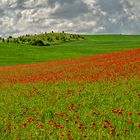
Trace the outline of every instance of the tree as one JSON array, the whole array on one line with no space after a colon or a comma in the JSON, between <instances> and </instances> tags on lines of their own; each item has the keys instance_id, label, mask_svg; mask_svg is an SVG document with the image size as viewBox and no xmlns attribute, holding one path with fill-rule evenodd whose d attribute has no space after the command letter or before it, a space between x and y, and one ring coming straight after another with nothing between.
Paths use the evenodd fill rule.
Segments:
<instances>
[{"instance_id":1,"label":"tree","mask_svg":"<svg viewBox=\"0 0 140 140\"><path fill-rule=\"evenodd\" d=\"M50 44L48 43L46 43L45 46L50 46Z\"/></svg>"},{"instance_id":2,"label":"tree","mask_svg":"<svg viewBox=\"0 0 140 140\"><path fill-rule=\"evenodd\" d=\"M12 39L12 36L7 37L10 39Z\"/></svg>"},{"instance_id":3,"label":"tree","mask_svg":"<svg viewBox=\"0 0 140 140\"><path fill-rule=\"evenodd\" d=\"M30 42L32 40L29 38L28 37L27 42Z\"/></svg>"},{"instance_id":4,"label":"tree","mask_svg":"<svg viewBox=\"0 0 140 140\"><path fill-rule=\"evenodd\" d=\"M83 37L82 35L82 39L86 39Z\"/></svg>"},{"instance_id":5,"label":"tree","mask_svg":"<svg viewBox=\"0 0 140 140\"><path fill-rule=\"evenodd\" d=\"M59 40L59 36L56 36L56 40Z\"/></svg>"},{"instance_id":6,"label":"tree","mask_svg":"<svg viewBox=\"0 0 140 140\"><path fill-rule=\"evenodd\" d=\"M66 41L66 37L64 36L60 38L62 39L61 40L65 42Z\"/></svg>"},{"instance_id":7,"label":"tree","mask_svg":"<svg viewBox=\"0 0 140 140\"><path fill-rule=\"evenodd\" d=\"M14 38L13 41L13 43L19 43L19 42L18 38Z\"/></svg>"},{"instance_id":8,"label":"tree","mask_svg":"<svg viewBox=\"0 0 140 140\"><path fill-rule=\"evenodd\" d=\"M9 37L7 40L7 43L9 43Z\"/></svg>"}]
</instances>

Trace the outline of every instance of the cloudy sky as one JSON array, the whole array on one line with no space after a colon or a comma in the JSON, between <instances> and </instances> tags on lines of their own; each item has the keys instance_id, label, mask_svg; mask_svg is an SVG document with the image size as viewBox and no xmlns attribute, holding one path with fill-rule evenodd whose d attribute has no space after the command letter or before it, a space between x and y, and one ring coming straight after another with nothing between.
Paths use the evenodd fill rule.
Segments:
<instances>
[{"instance_id":1,"label":"cloudy sky","mask_svg":"<svg viewBox=\"0 0 140 140\"><path fill-rule=\"evenodd\" d=\"M113 33L136 34L140 34L140 0L0 0L0 36L5 37L11 35L32 34L52 31L59 32L63 30L66 32L77 33L86 33L90 34L105 33Z\"/></svg>"}]
</instances>

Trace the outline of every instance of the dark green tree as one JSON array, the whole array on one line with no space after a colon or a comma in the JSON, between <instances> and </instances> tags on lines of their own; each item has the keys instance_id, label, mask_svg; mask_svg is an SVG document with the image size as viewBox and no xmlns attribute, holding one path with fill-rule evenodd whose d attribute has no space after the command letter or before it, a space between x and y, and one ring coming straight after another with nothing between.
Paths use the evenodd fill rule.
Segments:
<instances>
[{"instance_id":1,"label":"dark green tree","mask_svg":"<svg viewBox=\"0 0 140 140\"><path fill-rule=\"evenodd\" d=\"M12 36L7 37L10 39L12 39Z\"/></svg>"},{"instance_id":2,"label":"dark green tree","mask_svg":"<svg viewBox=\"0 0 140 140\"><path fill-rule=\"evenodd\" d=\"M9 42L9 38L5 41L7 41L8 44Z\"/></svg>"}]
</instances>

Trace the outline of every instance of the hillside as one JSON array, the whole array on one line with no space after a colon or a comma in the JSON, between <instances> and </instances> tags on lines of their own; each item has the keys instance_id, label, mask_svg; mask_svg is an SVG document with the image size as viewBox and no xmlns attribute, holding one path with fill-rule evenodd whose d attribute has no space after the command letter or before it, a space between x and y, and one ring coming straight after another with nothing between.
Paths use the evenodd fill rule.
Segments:
<instances>
[{"instance_id":1,"label":"hillside","mask_svg":"<svg viewBox=\"0 0 140 140\"><path fill-rule=\"evenodd\" d=\"M140 48L140 36L132 35L83 35L85 39L81 40L82 39L73 41L60 43L56 44L52 44L51 46L36 46L25 44L17 43L13 43L9 42L9 43L4 42L0 42L0 66L4 66L22 64L28 64L42 62L46 62L60 60L75 58L85 56L90 56L98 54L108 53L123 50L127 50L135 48ZM30 36L31 39L34 36ZM38 37L42 35L37 35ZM54 36L51 34L50 34L50 35Z\"/></svg>"},{"instance_id":2,"label":"hillside","mask_svg":"<svg viewBox=\"0 0 140 140\"><path fill-rule=\"evenodd\" d=\"M22 44L30 45L41 46L49 46L53 44L59 44L65 42L69 42L77 40L82 40L85 38L81 35L73 34L63 33L65 32L59 33L55 33L52 31L53 32L49 33L46 32L42 34L29 35L29 34L21 36L14 38L16 37L9 36L7 39L3 40L5 39L1 39L1 42L11 43Z\"/></svg>"}]
</instances>

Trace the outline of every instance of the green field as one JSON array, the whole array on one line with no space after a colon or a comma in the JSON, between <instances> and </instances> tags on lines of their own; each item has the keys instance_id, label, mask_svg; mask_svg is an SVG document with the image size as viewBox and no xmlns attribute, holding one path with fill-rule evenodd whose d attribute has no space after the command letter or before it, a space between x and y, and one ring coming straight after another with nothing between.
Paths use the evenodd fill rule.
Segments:
<instances>
[{"instance_id":1,"label":"green field","mask_svg":"<svg viewBox=\"0 0 140 140\"><path fill-rule=\"evenodd\" d=\"M58 45L44 46L34 46L22 44L2 43L1 41L0 46L0 66L14 65L21 64L25 64L41 62L46 62L58 60L74 58L79 57L106 53L135 48L139 48L140 46L140 36L132 35L87 35L89 36L85 36L85 40L83 40L68 42L62 43Z\"/></svg>"},{"instance_id":2,"label":"green field","mask_svg":"<svg viewBox=\"0 0 140 140\"><path fill-rule=\"evenodd\" d=\"M0 137L3 140L81 140L85 139L92 140L100 140L104 139L109 140L139 140L140 134L140 117L140 112L139 108L140 102L137 94L140 90L139 83L140 81L137 79L132 79L128 81L126 80L121 80L115 83L111 83L100 81L90 83L86 82L61 82L50 84L41 84L43 83L25 85L21 84L7 84L1 85L0 96L0 101L1 105L0 112L1 117L0 124Z\"/></svg>"},{"instance_id":3,"label":"green field","mask_svg":"<svg viewBox=\"0 0 140 140\"><path fill-rule=\"evenodd\" d=\"M85 140L139 140L140 136L140 36L132 35L87 35L84 40L77 40L49 46L34 46L22 44L0 43L0 140ZM19 65L22 64L26 64L59 60L63 60L64 59L71 59L73 60L68 60L49 63L40 63L33 65ZM10 65L16 65L18 66L4 67L1 66L8 66ZM76 59L71 58L82 57L82 58ZM83 57L81 56L93 56L91 57ZM109 53L119 51L118 53ZM120 51L122 50L128 50L130 51Z\"/></svg>"}]
</instances>

